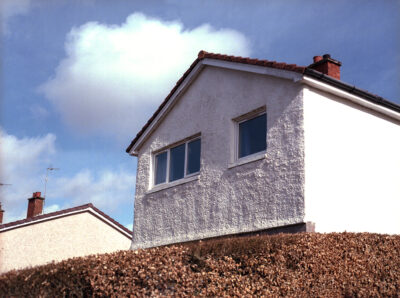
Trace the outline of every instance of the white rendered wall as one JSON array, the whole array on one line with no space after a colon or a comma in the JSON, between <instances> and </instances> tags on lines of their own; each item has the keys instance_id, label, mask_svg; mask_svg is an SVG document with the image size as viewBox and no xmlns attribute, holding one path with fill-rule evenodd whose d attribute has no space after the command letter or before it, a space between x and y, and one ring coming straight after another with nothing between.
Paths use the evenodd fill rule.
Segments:
<instances>
[{"instance_id":1,"label":"white rendered wall","mask_svg":"<svg viewBox=\"0 0 400 298\"><path fill-rule=\"evenodd\" d=\"M54 261L59 261L70 258L100 253L107 253L119 250L124 250L129 248L131 241L130 239L88 212L84 212L51 220L41 222L1 232L0 235L0 274L13 269L21 269L27 267L41 265Z\"/></svg>"},{"instance_id":2,"label":"white rendered wall","mask_svg":"<svg viewBox=\"0 0 400 298\"><path fill-rule=\"evenodd\" d=\"M268 76L206 66L155 131L139 150L135 203L133 249L186 241L235 233L256 231L279 226L303 222L304 210L303 119L301 86L291 81ZM152 179L149 175L153 166L151 152L200 132L201 134L201 173L194 180L152 193ZM266 105L267 115L267 148L266 157L260 160L230 168L233 159L234 137L232 119Z\"/></svg>"},{"instance_id":3,"label":"white rendered wall","mask_svg":"<svg viewBox=\"0 0 400 298\"><path fill-rule=\"evenodd\" d=\"M313 89L304 89L305 173L306 220L317 223L315 227L317 232L332 232L336 231L394 233L400 233L400 123L332 95L318 92Z\"/></svg>"}]
</instances>

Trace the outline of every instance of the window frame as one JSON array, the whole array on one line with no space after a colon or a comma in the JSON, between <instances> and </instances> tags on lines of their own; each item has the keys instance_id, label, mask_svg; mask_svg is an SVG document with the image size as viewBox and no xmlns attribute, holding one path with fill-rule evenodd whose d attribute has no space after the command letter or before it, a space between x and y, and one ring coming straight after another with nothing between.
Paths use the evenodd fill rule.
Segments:
<instances>
[{"instance_id":1,"label":"window frame","mask_svg":"<svg viewBox=\"0 0 400 298\"><path fill-rule=\"evenodd\" d=\"M265 106L258 108L247 113L232 119L234 123L234 139L233 162L236 163L242 161L248 160L252 160L258 156L265 156L268 145L267 147L267 132L268 122L267 111ZM253 119L264 114L266 115L265 140L265 150L259 151L239 158L239 149L240 143L239 145L240 124Z\"/></svg>"},{"instance_id":2,"label":"window frame","mask_svg":"<svg viewBox=\"0 0 400 298\"><path fill-rule=\"evenodd\" d=\"M159 152L156 154L154 154L153 161L153 173L152 175L153 185L160 185L165 184L169 177L168 178L169 172L168 174L169 164L169 152L165 150L160 152ZM162 154L166 152L167 154L166 165L165 182L163 182L156 184L157 174L156 170L157 168L157 156Z\"/></svg>"},{"instance_id":3,"label":"window frame","mask_svg":"<svg viewBox=\"0 0 400 298\"><path fill-rule=\"evenodd\" d=\"M172 144L157 151L153 152L152 156L153 156L152 160L153 165L152 169L151 186L156 187L173 183L177 182L186 178L189 178L200 174L201 168L201 154L202 150L200 148L200 166L199 171L193 173L187 174L188 162L188 144L196 140L200 140L200 147L201 145L201 136L202 135L198 134L194 136ZM170 169L171 153L171 149L181 145L185 144L184 170L184 177L171 181L170 180ZM166 177L166 181L161 183L155 184L156 174L156 157L165 152L167 152L167 160Z\"/></svg>"}]
</instances>

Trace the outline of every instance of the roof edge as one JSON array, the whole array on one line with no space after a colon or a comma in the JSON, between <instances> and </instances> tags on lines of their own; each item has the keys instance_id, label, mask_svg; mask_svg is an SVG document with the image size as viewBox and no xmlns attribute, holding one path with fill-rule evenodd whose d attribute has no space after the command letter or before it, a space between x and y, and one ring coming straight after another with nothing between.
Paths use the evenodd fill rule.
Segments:
<instances>
[{"instance_id":1,"label":"roof edge","mask_svg":"<svg viewBox=\"0 0 400 298\"><path fill-rule=\"evenodd\" d=\"M130 152L136 143L145 132L170 99L189 75L199 62L205 59L212 59L230 62L240 63L244 64L264 67L268 67L276 69L291 71L301 74L305 71L306 67L293 64L289 64L281 62L244 57L228 55L217 54L208 52L202 50L198 52L198 56L178 81L174 87L167 96L158 108L142 128L137 134L135 138L131 141L130 145L126 148L126 152L134 156L138 155L134 152Z\"/></svg>"},{"instance_id":2,"label":"roof edge","mask_svg":"<svg viewBox=\"0 0 400 298\"><path fill-rule=\"evenodd\" d=\"M177 82L173 88L164 100L150 118L145 124L142 128L137 134L135 138L131 141L130 145L126 148L126 153L131 154L130 152L135 143L150 125L152 122L161 111L167 103L168 101L177 90L181 84L198 63L200 61L203 59L204 51L200 51L197 58L194 61Z\"/></svg>"},{"instance_id":3,"label":"roof edge","mask_svg":"<svg viewBox=\"0 0 400 298\"><path fill-rule=\"evenodd\" d=\"M315 78L332 86L338 88L351 94L359 96L370 102L384 107L395 111L400 113L400 106L384 98L352 85L346 83L326 75L313 69L306 68L303 74Z\"/></svg>"},{"instance_id":4,"label":"roof edge","mask_svg":"<svg viewBox=\"0 0 400 298\"><path fill-rule=\"evenodd\" d=\"M39 215L37 216L3 224L0 225L0 232L7 231L11 229L17 228L21 226L24 226L41 222L47 220L55 219L61 217L75 214L79 212L83 212L88 211L91 209L100 215L120 229L132 237L133 232L131 231L115 220L97 208L91 203L87 203L79 206L61 210L45 214Z\"/></svg>"},{"instance_id":5,"label":"roof edge","mask_svg":"<svg viewBox=\"0 0 400 298\"><path fill-rule=\"evenodd\" d=\"M400 113L400 106L390 101L379 96L366 91L333 78L313 69L309 68L312 64L308 67L303 66L299 66L295 64L280 63L275 61L262 60L237 56L226 55L210 53L202 50L198 53L198 56L178 81L174 87L151 117L137 134L126 149L127 153L137 157L137 152L131 152L132 149L166 105L170 99L189 75L199 62L205 59L213 59L228 62L240 63L250 65L267 67L277 69L290 71L298 73L304 76L309 76L317 79L339 89L361 97L370 102ZM339 63L341 62L331 59L331 62Z\"/></svg>"}]
</instances>

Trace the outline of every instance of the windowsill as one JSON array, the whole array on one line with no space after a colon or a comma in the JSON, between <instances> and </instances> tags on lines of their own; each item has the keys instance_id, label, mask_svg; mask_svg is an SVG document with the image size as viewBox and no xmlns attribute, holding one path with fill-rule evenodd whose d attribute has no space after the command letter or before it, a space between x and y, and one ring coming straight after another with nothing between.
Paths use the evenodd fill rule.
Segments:
<instances>
[{"instance_id":1,"label":"windowsill","mask_svg":"<svg viewBox=\"0 0 400 298\"><path fill-rule=\"evenodd\" d=\"M183 184L193 181L198 180L199 178L200 173L196 173L188 177L182 178L178 180L172 182L160 184L155 186L148 191L147 192L146 194L150 194L156 192Z\"/></svg>"},{"instance_id":2,"label":"windowsill","mask_svg":"<svg viewBox=\"0 0 400 298\"><path fill-rule=\"evenodd\" d=\"M243 165L249 163L256 161L261 160L267 157L267 155L265 151L262 151L239 159L232 163L229 163L228 165L228 169L233 168L237 166Z\"/></svg>"}]
</instances>

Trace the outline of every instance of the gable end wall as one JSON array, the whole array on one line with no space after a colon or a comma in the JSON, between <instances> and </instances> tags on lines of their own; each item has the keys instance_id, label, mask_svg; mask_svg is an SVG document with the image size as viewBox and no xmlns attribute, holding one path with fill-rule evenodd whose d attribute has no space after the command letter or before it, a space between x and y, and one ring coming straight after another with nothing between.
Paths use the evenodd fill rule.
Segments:
<instances>
[{"instance_id":1,"label":"gable end wall","mask_svg":"<svg viewBox=\"0 0 400 298\"><path fill-rule=\"evenodd\" d=\"M305 169L306 221L315 222L316 232L340 232L344 231L357 232L400 233L400 122L389 117L333 95L311 88L304 89Z\"/></svg>"},{"instance_id":2,"label":"gable end wall","mask_svg":"<svg viewBox=\"0 0 400 298\"><path fill-rule=\"evenodd\" d=\"M0 273L6 272L12 269L21 269L27 267L41 265L54 261L60 261L65 259L99 253L106 253L129 248L131 240L127 237L89 212L84 212L49 220L0 232Z\"/></svg>"},{"instance_id":3,"label":"gable end wall","mask_svg":"<svg viewBox=\"0 0 400 298\"><path fill-rule=\"evenodd\" d=\"M154 246L231 234L255 231L285 225L302 223L304 215L304 187L302 86L289 80L274 78L269 76L206 66L157 128L141 147L138 158L135 206L133 249ZM151 192L152 152L197 133L201 133L201 174L189 182L155 192ZM264 159L231 168L227 167L232 162L234 133L232 119L263 106L267 107L267 153Z\"/></svg>"}]
</instances>

